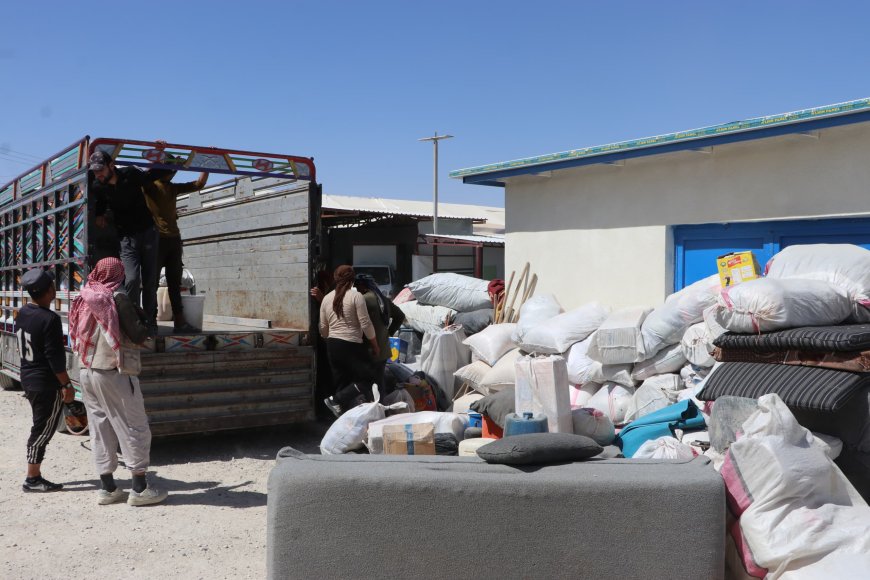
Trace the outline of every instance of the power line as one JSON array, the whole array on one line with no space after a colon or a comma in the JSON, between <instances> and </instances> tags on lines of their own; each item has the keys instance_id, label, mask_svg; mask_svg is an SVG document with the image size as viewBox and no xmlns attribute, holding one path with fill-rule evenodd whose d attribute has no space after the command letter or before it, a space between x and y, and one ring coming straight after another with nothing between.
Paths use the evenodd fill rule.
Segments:
<instances>
[{"instance_id":1,"label":"power line","mask_svg":"<svg viewBox=\"0 0 870 580\"><path fill-rule=\"evenodd\" d=\"M7 146L0 146L0 154L5 155L12 155L23 158L27 159L31 159L36 162L42 161L43 158L38 156L27 153L22 152L12 149Z\"/></svg>"}]
</instances>

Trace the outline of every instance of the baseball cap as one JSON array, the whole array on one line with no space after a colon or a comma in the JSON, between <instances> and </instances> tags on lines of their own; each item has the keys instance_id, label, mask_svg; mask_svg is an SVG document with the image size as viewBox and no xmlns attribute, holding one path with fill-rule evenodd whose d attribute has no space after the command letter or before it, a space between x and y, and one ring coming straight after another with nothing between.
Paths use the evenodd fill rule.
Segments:
<instances>
[{"instance_id":1,"label":"baseball cap","mask_svg":"<svg viewBox=\"0 0 870 580\"><path fill-rule=\"evenodd\" d=\"M24 289L35 294L41 293L49 288L54 281L53 274L40 268L35 268L29 270L22 275L21 279L21 283Z\"/></svg>"},{"instance_id":2,"label":"baseball cap","mask_svg":"<svg viewBox=\"0 0 870 580\"><path fill-rule=\"evenodd\" d=\"M98 171L103 169L112 162L112 157L107 152L100 150L96 150L89 158L88 168L92 171Z\"/></svg>"}]
</instances>

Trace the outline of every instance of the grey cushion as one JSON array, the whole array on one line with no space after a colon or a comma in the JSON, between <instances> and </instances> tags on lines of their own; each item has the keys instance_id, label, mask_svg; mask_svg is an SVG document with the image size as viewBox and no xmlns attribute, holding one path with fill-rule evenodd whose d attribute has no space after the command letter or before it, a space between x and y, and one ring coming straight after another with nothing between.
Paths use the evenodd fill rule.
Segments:
<instances>
[{"instance_id":1,"label":"grey cushion","mask_svg":"<svg viewBox=\"0 0 870 580\"><path fill-rule=\"evenodd\" d=\"M513 465L542 464L584 460L601 453L603 448L590 438L580 435L565 433L530 433L506 437L478 448L477 455L489 463Z\"/></svg>"},{"instance_id":2,"label":"grey cushion","mask_svg":"<svg viewBox=\"0 0 870 580\"><path fill-rule=\"evenodd\" d=\"M795 328L759 334L746 334L726 333L717 338L714 342L716 347L747 349L764 352L788 350L827 351L858 351L870 349L870 324L845 325Z\"/></svg>"},{"instance_id":3,"label":"grey cushion","mask_svg":"<svg viewBox=\"0 0 870 580\"><path fill-rule=\"evenodd\" d=\"M870 374L853 373L816 367L743 362L721 363L707 379L704 387L698 395L699 400L716 400L722 396L732 396L754 398L770 393L777 393L789 408L825 411L837 411L858 391L870 384Z\"/></svg>"},{"instance_id":4,"label":"grey cushion","mask_svg":"<svg viewBox=\"0 0 870 580\"><path fill-rule=\"evenodd\" d=\"M500 427L504 428L507 415L515 412L515 388L511 386L473 402L470 406L471 410L475 411L488 416Z\"/></svg>"},{"instance_id":5,"label":"grey cushion","mask_svg":"<svg viewBox=\"0 0 870 580\"><path fill-rule=\"evenodd\" d=\"M465 578L473 575L491 578L618 578L622 580L658 578L724 578L725 493L722 479L704 457L686 461L608 459L530 467L488 464L476 457L346 455L340 456L304 455L289 449L282 451L268 481L267 550L268 577L274 579L303 578Z\"/></svg>"}]
</instances>

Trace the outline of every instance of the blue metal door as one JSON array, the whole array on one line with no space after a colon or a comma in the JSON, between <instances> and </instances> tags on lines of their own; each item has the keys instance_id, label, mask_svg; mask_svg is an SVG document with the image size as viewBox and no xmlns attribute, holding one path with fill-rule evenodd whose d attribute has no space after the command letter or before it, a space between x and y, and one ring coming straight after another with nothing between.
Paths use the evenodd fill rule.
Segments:
<instances>
[{"instance_id":1,"label":"blue metal door","mask_svg":"<svg viewBox=\"0 0 870 580\"><path fill-rule=\"evenodd\" d=\"M675 252L674 285L675 291L717 272L716 257L730 252L752 250L762 269L771 257L785 247L800 244L831 243L851 243L870 249L870 218L845 218L841 219L775 221L744 223L673 226Z\"/></svg>"}]
</instances>

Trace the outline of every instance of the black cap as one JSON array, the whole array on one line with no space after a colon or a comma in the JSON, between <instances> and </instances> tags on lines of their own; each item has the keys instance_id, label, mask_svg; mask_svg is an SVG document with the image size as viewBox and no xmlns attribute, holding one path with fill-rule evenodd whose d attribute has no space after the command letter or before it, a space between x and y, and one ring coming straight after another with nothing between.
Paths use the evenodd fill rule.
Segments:
<instances>
[{"instance_id":1,"label":"black cap","mask_svg":"<svg viewBox=\"0 0 870 580\"><path fill-rule=\"evenodd\" d=\"M21 279L21 283L25 290L34 294L40 294L49 288L54 281L54 277L51 273L40 268L35 268L29 270L22 275Z\"/></svg>"},{"instance_id":2,"label":"black cap","mask_svg":"<svg viewBox=\"0 0 870 580\"><path fill-rule=\"evenodd\" d=\"M103 169L113 161L111 156L106 152L102 150L96 150L90 157L88 167L92 171L98 171Z\"/></svg>"}]
</instances>

